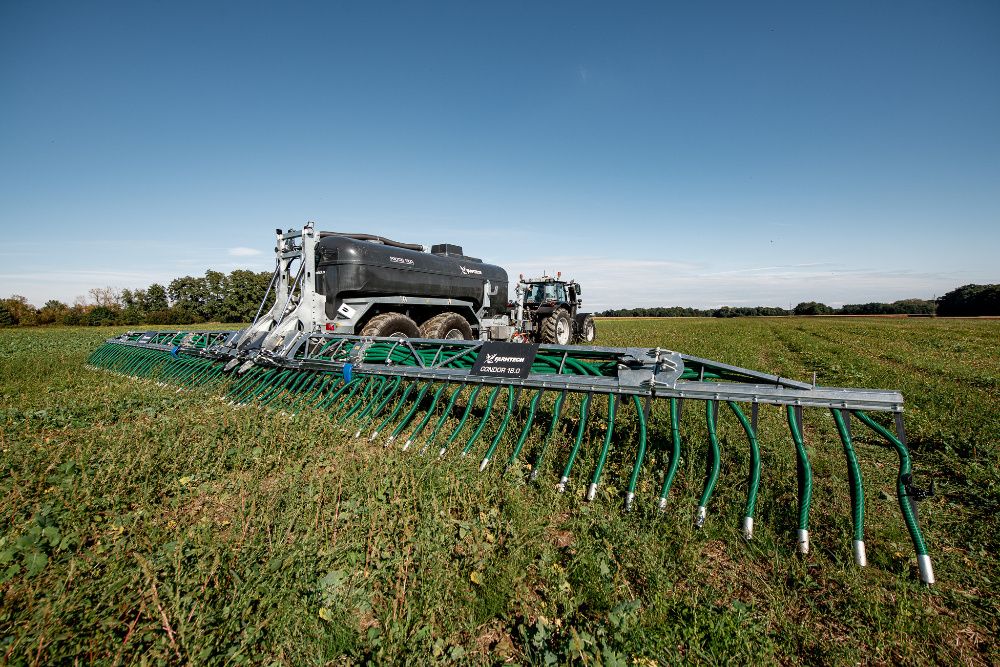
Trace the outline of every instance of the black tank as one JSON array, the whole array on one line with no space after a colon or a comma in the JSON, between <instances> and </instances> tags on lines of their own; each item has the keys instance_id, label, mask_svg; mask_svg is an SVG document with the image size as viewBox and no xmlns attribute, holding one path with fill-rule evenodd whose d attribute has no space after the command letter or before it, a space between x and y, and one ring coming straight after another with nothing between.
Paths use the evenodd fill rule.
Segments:
<instances>
[{"instance_id":1,"label":"black tank","mask_svg":"<svg viewBox=\"0 0 1000 667\"><path fill-rule=\"evenodd\" d=\"M327 316L332 318L343 299L354 297L399 296L431 298L453 298L473 303L475 311L482 307L485 283L489 280L491 291L489 315L499 315L506 312L508 293L508 277L504 268L453 252L459 248L449 245L435 246L436 253L428 253L341 236L326 236L317 243L316 290L327 297Z\"/></svg>"}]
</instances>

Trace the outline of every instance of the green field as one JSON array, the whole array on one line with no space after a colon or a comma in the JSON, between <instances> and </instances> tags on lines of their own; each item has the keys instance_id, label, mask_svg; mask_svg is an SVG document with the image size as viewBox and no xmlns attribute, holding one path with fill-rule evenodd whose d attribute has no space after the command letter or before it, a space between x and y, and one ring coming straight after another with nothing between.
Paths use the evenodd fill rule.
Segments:
<instances>
[{"instance_id":1,"label":"green field","mask_svg":"<svg viewBox=\"0 0 1000 667\"><path fill-rule=\"evenodd\" d=\"M779 409L764 409L759 426L764 468L753 543L744 542L738 531L747 489L748 446L732 413L720 417L723 470L704 530L692 529L693 510L704 480L705 416L696 404L684 407L684 459L665 515L652 511L662 478L666 440L664 406L656 406L637 511L623 515L620 496L634 453L633 422L622 420L601 494L589 505L581 498L602 432L596 423L567 495L554 491L574 422L568 418L538 484L527 483L522 470L477 472L478 457L437 459L354 439L321 414L232 407L209 391L187 391L84 368L85 359L101 340L121 329L51 328L0 331L0 664L210 663L299 664L390 662L649 664L664 662L997 663L1000 523L1000 321L904 319L764 318L599 321L600 344L657 346L796 378L832 385L900 389L907 400L906 420L918 486L934 481L938 495L920 503L920 518L939 584L922 587L895 496L896 453L855 427L866 492L869 568L853 566L847 469L831 415L824 410L805 410L805 434L816 482L811 519L812 552L806 559L795 555L796 496L795 450Z\"/></svg>"}]
</instances>

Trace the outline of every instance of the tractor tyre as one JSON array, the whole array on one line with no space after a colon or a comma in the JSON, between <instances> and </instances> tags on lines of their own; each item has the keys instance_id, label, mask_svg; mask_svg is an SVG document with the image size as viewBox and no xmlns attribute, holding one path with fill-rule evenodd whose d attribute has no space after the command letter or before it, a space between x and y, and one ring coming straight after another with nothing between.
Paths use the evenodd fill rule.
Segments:
<instances>
[{"instance_id":1,"label":"tractor tyre","mask_svg":"<svg viewBox=\"0 0 1000 667\"><path fill-rule=\"evenodd\" d=\"M579 329L576 333L576 342L587 344L591 344L596 338L596 326L594 318L588 315L584 319Z\"/></svg>"},{"instance_id":2,"label":"tractor tyre","mask_svg":"<svg viewBox=\"0 0 1000 667\"><path fill-rule=\"evenodd\" d=\"M559 308L544 320L541 329L541 339L543 343L549 343L561 345L566 345L570 344L572 337L572 322L566 310Z\"/></svg>"},{"instance_id":3,"label":"tractor tyre","mask_svg":"<svg viewBox=\"0 0 1000 667\"><path fill-rule=\"evenodd\" d=\"M416 338L420 337L420 330L412 319L401 313L392 312L381 314L374 317L365 325L361 332L361 336Z\"/></svg>"},{"instance_id":4,"label":"tractor tyre","mask_svg":"<svg viewBox=\"0 0 1000 667\"><path fill-rule=\"evenodd\" d=\"M473 340L473 331L468 321L460 314L449 311L433 316L420 326L421 337L432 339L467 340Z\"/></svg>"}]
</instances>

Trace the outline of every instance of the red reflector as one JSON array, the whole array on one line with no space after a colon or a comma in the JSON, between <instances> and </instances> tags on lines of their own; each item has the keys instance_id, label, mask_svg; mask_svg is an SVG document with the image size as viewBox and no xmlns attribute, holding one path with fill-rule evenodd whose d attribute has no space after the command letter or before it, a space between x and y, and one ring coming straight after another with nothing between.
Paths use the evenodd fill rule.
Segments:
<instances>
[{"instance_id":1,"label":"red reflector","mask_svg":"<svg viewBox=\"0 0 1000 667\"><path fill-rule=\"evenodd\" d=\"M325 328L326 331L335 331L336 325L335 323L326 323Z\"/></svg>"}]
</instances>

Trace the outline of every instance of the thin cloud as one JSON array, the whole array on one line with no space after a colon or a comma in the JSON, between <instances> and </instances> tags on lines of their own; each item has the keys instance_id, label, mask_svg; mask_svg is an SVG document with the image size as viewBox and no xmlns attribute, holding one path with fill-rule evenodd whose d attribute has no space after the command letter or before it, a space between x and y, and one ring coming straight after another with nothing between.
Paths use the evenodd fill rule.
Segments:
<instances>
[{"instance_id":1,"label":"thin cloud","mask_svg":"<svg viewBox=\"0 0 1000 667\"><path fill-rule=\"evenodd\" d=\"M721 271L702 263L666 260L552 256L497 263L506 268L512 284L520 273L530 276L561 270L564 279L575 279L582 284L586 310L597 311L614 308L669 306L690 306L702 308L748 305L779 305L784 307L808 300L818 300L834 306L850 303L894 300L913 297L926 298L941 294L970 279L957 272L921 272L904 270L843 266L825 262L803 263L763 267L742 267Z\"/></svg>"},{"instance_id":2,"label":"thin cloud","mask_svg":"<svg viewBox=\"0 0 1000 667\"><path fill-rule=\"evenodd\" d=\"M260 250L254 248L244 247L234 247L228 249L228 253L230 256L243 257L255 256L261 254Z\"/></svg>"},{"instance_id":3,"label":"thin cloud","mask_svg":"<svg viewBox=\"0 0 1000 667\"><path fill-rule=\"evenodd\" d=\"M0 274L0 281L51 283L71 283L87 281L102 283L87 286L89 287L102 286L110 284L148 280L150 273L139 271L113 271L91 270L68 270L66 271L55 271L8 273Z\"/></svg>"}]
</instances>

